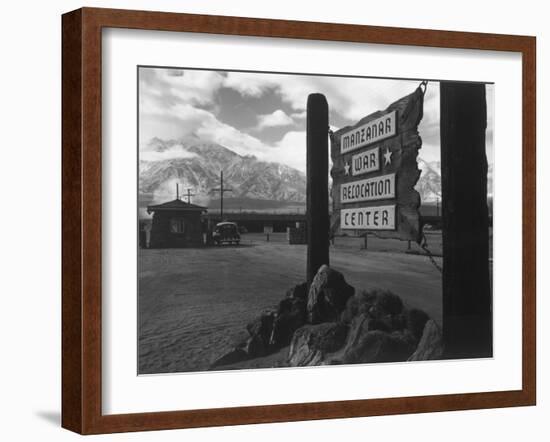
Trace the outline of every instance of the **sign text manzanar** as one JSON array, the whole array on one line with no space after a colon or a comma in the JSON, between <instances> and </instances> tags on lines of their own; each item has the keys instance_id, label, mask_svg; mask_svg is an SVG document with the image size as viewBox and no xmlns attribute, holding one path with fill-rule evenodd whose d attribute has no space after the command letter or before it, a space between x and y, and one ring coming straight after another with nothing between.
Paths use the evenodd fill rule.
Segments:
<instances>
[{"instance_id":1,"label":"sign text manzanar","mask_svg":"<svg viewBox=\"0 0 550 442\"><path fill-rule=\"evenodd\" d=\"M348 131L342 133L341 138L341 153L345 153L396 135L396 112L394 111L387 114L356 127Z\"/></svg>"},{"instance_id":2,"label":"sign text manzanar","mask_svg":"<svg viewBox=\"0 0 550 442\"><path fill-rule=\"evenodd\" d=\"M424 91L419 87L416 91L391 104L386 110L377 112L365 117L353 126L343 128L331 135L331 154L333 165L331 175L333 179L332 194L333 208L331 220L331 235L346 233L363 234L367 231L376 231L378 236L421 242L421 238L420 215L419 217L420 196L414 188L421 174L417 164L418 150L421 146L421 139L418 133L418 125L422 119Z\"/></svg>"}]
</instances>

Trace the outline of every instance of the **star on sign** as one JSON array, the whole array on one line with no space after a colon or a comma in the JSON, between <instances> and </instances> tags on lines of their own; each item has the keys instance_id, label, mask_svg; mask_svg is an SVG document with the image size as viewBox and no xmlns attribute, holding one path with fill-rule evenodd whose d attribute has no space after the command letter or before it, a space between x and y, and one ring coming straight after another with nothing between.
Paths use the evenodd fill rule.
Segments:
<instances>
[{"instance_id":1,"label":"star on sign","mask_svg":"<svg viewBox=\"0 0 550 442\"><path fill-rule=\"evenodd\" d=\"M350 164L346 162L344 167L345 175L349 175L350 168Z\"/></svg>"},{"instance_id":2,"label":"star on sign","mask_svg":"<svg viewBox=\"0 0 550 442\"><path fill-rule=\"evenodd\" d=\"M384 156L385 161L385 165L391 164L391 160L392 152L387 148L386 147L386 151L383 156Z\"/></svg>"}]
</instances>

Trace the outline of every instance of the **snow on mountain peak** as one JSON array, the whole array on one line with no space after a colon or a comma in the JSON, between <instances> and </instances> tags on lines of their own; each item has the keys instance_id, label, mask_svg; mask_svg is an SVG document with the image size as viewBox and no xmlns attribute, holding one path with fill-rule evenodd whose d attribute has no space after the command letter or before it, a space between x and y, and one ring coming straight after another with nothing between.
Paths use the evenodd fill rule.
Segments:
<instances>
[{"instance_id":1,"label":"snow on mountain peak","mask_svg":"<svg viewBox=\"0 0 550 442\"><path fill-rule=\"evenodd\" d=\"M220 171L224 171L224 185L233 190L223 197L262 200L285 201L302 204L305 202L306 181L303 173L288 166L278 163L260 161L252 155L241 156L228 148L216 143L203 141L197 138L165 141L157 138L151 140L140 153L140 164L139 187L140 195L149 202L161 203L174 197L175 182L186 188L192 188L197 202L205 204L213 197L212 189L219 187Z\"/></svg>"}]
</instances>

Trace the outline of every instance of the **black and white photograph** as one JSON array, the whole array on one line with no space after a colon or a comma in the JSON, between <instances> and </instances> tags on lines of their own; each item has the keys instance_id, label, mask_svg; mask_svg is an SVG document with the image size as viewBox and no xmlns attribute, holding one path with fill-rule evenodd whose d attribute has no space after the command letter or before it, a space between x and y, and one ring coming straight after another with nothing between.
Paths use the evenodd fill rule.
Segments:
<instances>
[{"instance_id":1,"label":"black and white photograph","mask_svg":"<svg viewBox=\"0 0 550 442\"><path fill-rule=\"evenodd\" d=\"M493 354L493 142L494 84L415 78L382 78L300 73L235 71L190 67L138 66L138 163L137 167L138 231L138 375L154 374L388 363L412 364L428 360L491 358Z\"/></svg>"},{"instance_id":2,"label":"black and white photograph","mask_svg":"<svg viewBox=\"0 0 550 442\"><path fill-rule=\"evenodd\" d=\"M4 4L2 34L3 169L2 265L2 440L11 441L162 442L268 442L370 440L417 442L542 441L548 433L550 348L543 340L550 335L550 271L550 204L543 203L550 190L550 131L544 117L550 113L550 28L544 2L527 0L513 7L497 0L463 2L450 9L435 0L379 2L224 1L96 0L88 2L23 0Z\"/></svg>"}]
</instances>

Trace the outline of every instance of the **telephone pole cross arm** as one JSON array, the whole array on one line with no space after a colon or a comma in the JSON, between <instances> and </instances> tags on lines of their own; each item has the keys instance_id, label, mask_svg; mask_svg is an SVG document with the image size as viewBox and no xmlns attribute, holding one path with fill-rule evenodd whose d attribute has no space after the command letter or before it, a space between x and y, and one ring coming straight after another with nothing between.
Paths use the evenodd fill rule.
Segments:
<instances>
[{"instance_id":1,"label":"telephone pole cross arm","mask_svg":"<svg viewBox=\"0 0 550 442\"><path fill-rule=\"evenodd\" d=\"M187 197L187 203L191 204L191 197L196 195L191 193L191 188L186 188L187 192L185 196Z\"/></svg>"},{"instance_id":2,"label":"telephone pole cross arm","mask_svg":"<svg viewBox=\"0 0 550 442\"><path fill-rule=\"evenodd\" d=\"M223 171L221 171L220 174L220 187L218 188L212 189L211 192L220 192L220 216L222 222L223 220L223 203L224 193L232 191L232 189L228 188L224 188L223 177Z\"/></svg>"}]
</instances>

